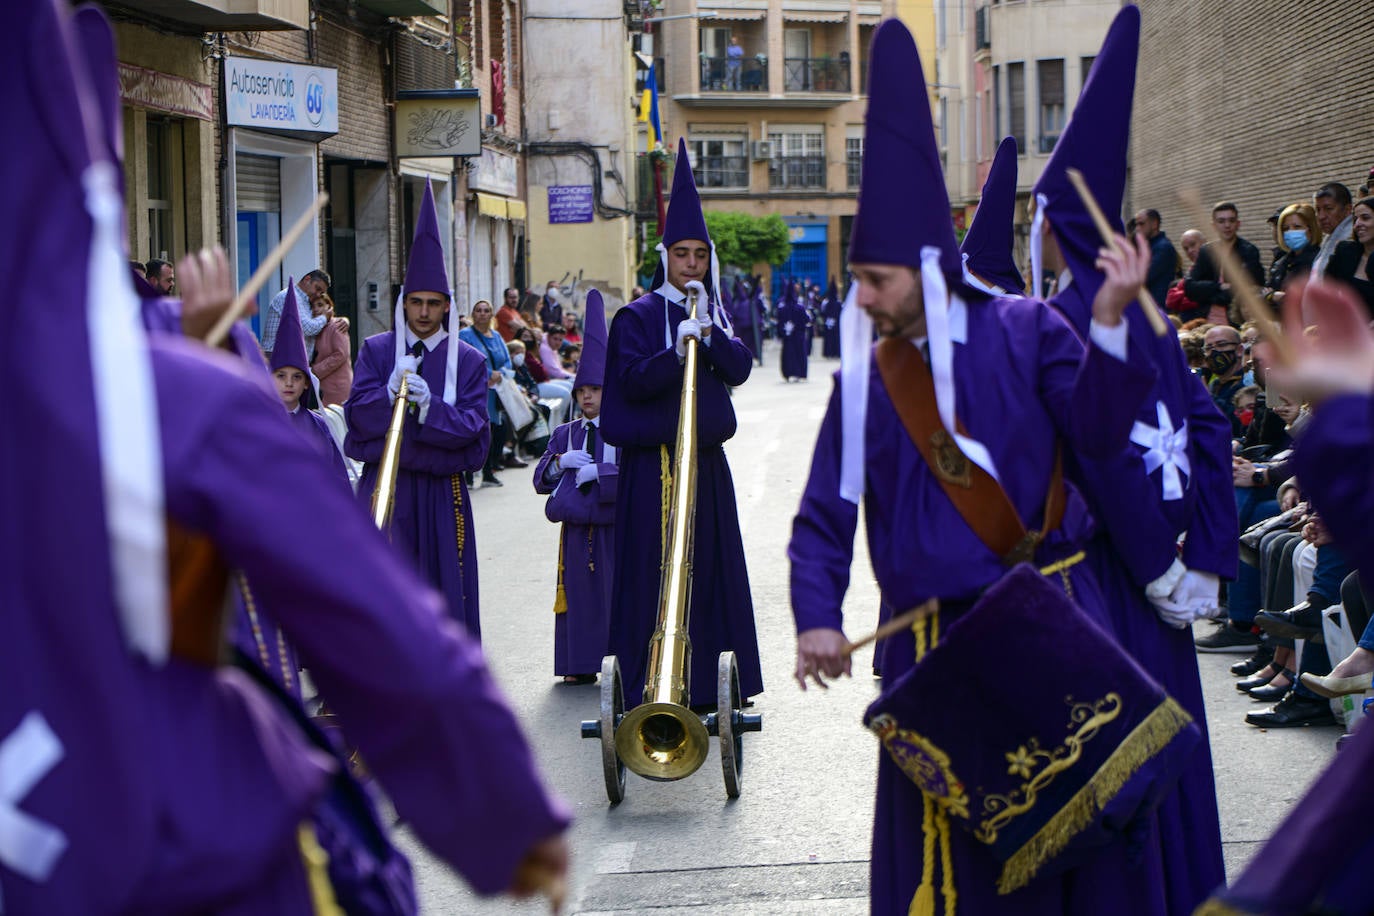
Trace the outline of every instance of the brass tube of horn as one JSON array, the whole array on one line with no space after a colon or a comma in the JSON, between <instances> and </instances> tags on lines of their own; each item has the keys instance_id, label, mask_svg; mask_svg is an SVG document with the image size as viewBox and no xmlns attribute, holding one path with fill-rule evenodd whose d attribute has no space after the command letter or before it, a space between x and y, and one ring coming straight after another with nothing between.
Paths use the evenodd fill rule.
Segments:
<instances>
[{"instance_id":1,"label":"brass tube of horn","mask_svg":"<svg viewBox=\"0 0 1374 916\"><path fill-rule=\"evenodd\" d=\"M371 500L371 512L374 523L379 530L385 531L389 528L394 504L394 494L399 468L399 458L407 401L409 372L404 372L401 378L379 465L378 476Z\"/></svg>"},{"instance_id":2,"label":"brass tube of horn","mask_svg":"<svg viewBox=\"0 0 1374 916\"><path fill-rule=\"evenodd\" d=\"M701 718L689 708L691 647L688 631L692 586L692 567L697 467L697 374L699 340L688 337L675 450L667 536L663 549L657 627L650 640L646 682L642 703L627 714L615 732L616 751L625 766L644 778L668 782L694 773L706 759L710 738ZM696 319L698 294L689 289L688 315Z\"/></svg>"}]
</instances>

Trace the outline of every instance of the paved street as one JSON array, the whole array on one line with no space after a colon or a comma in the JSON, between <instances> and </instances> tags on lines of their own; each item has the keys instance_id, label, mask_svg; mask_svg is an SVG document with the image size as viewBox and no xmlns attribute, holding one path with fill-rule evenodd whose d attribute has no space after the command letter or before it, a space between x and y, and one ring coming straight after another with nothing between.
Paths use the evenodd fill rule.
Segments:
<instances>
[{"instance_id":1,"label":"paved street","mask_svg":"<svg viewBox=\"0 0 1374 916\"><path fill-rule=\"evenodd\" d=\"M740 502L739 509L749 561L766 688L755 709L764 715L764 732L745 736L744 795L734 803L726 800L716 747L696 775L676 783L653 783L628 774L626 800L614 810L605 802L599 742L579 739L579 721L597 715L598 687L563 687L551 675L556 528L543 518L543 500L530 487L530 471L506 471L504 488L477 491L473 498L482 570L483 633L488 658L526 726L547 777L576 810L569 912L581 914L638 913L867 914L867 862L877 744L859 724L863 710L875 695L868 651L855 659L855 678L826 692L801 693L790 679L794 642L788 599L786 544L835 364L813 359L811 381L786 385L778 376L776 351L769 351L768 364L735 394L741 432L727 446ZM1236 874L1333 751L1335 729L1261 732L1242 723L1253 702L1235 692L1226 667L1239 656L1202 656L1229 872ZM403 832L402 847L413 855L425 913L541 913L544 905L479 900ZM875 621L878 600L860 531L854 578L845 607L851 637L865 633ZM1024 672L1006 672L1009 691L1018 677L1034 677L1030 659Z\"/></svg>"}]
</instances>

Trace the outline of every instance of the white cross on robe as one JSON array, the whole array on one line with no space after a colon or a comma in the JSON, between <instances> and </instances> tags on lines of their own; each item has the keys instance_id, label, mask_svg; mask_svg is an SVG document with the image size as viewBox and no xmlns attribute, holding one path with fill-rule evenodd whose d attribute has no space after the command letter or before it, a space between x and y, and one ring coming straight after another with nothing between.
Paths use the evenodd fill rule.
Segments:
<instances>
[{"instance_id":1,"label":"white cross on robe","mask_svg":"<svg viewBox=\"0 0 1374 916\"><path fill-rule=\"evenodd\" d=\"M1183 499L1184 490L1180 473L1191 477L1190 461L1188 455L1188 436L1186 419L1176 431L1167 408L1162 400L1157 402L1157 428L1139 421L1134 424L1130 437L1132 442L1143 449L1142 457L1147 474L1151 474L1157 469L1162 469L1161 480L1164 501Z\"/></svg>"},{"instance_id":2,"label":"white cross on robe","mask_svg":"<svg viewBox=\"0 0 1374 916\"><path fill-rule=\"evenodd\" d=\"M14 731L0 742L0 864L34 882L46 881L68 844L65 834L57 828L19 810L18 805L35 785L60 762L64 754L63 745L40 712L32 711L27 714ZM0 915L4 912L3 899L0 899Z\"/></svg>"},{"instance_id":3,"label":"white cross on robe","mask_svg":"<svg viewBox=\"0 0 1374 916\"><path fill-rule=\"evenodd\" d=\"M788 320L783 324L783 332L784 336L791 336L795 326L792 321Z\"/></svg>"}]
</instances>

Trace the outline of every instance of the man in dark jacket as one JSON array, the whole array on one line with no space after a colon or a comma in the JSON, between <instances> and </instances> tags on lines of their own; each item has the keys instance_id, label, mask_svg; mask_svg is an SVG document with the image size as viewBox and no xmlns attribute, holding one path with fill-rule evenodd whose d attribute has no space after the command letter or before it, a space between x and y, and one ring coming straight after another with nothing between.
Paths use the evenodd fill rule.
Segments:
<instances>
[{"instance_id":1,"label":"man in dark jacket","mask_svg":"<svg viewBox=\"0 0 1374 916\"><path fill-rule=\"evenodd\" d=\"M1158 210L1148 208L1140 211L1135 215L1136 231L1149 242L1151 253L1151 261L1147 278L1146 287L1159 305L1164 306L1168 291L1179 273L1179 256L1171 241L1161 229L1161 216Z\"/></svg>"},{"instance_id":2,"label":"man in dark jacket","mask_svg":"<svg viewBox=\"0 0 1374 916\"><path fill-rule=\"evenodd\" d=\"M1219 239L1204 246L1185 283L1185 291L1188 297L1202 306L1197 312L1179 314L1183 321L1206 316L1212 305L1229 306L1232 300L1231 285L1222 277L1214 246L1224 245L1233 251L1257 287L1263 285L1264 276L1258 248L1238 235L1240 223L1236 204L1222 201L1212 208L1212 223Z\"/></svg>"}]
</instances>

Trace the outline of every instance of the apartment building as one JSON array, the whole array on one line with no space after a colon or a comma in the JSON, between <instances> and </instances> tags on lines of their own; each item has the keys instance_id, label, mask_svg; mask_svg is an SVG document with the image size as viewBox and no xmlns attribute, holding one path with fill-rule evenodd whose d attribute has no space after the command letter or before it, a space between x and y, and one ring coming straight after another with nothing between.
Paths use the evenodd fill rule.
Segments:
<instances>
[{"instance_id":1,"label":"apartment building","mask_svg":"<svg viewBox=\"0 0 1374 916\"><path fill-rule=\"evenodd\" d=\"M778 214L790 225L793 245L791 261L772 271L775 278L786 275L824 283L843 275L857 197L862 149L869 45L879 20L896 12L895 0L669 0L656 15L664 18L654 29L652 52L657 61L661 112L666 144L675 149L678 136L685 137L704 208L761 215Z\"/></svg>"},{"instance_id":2,"label":"apartment building","mask_svg":"<svg viewBox=\"0 0 1374 916\"><path fill-rule=\"evenodd\" d=\"M1090 0L935 0L936 96L935 120L955 225L961 234L972 218L995 151L1003 136L1015 137L1019 149L1016 242L1018 263L1027 264L1029 221L1025 212L1031 189L1039 177L1068 118L1119 3Z\"/></svg>"}]
</instances>

